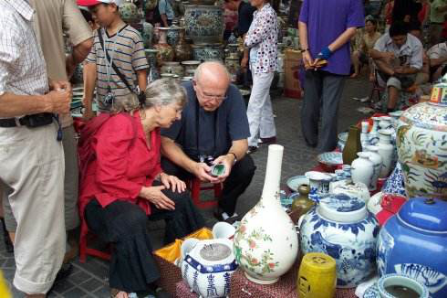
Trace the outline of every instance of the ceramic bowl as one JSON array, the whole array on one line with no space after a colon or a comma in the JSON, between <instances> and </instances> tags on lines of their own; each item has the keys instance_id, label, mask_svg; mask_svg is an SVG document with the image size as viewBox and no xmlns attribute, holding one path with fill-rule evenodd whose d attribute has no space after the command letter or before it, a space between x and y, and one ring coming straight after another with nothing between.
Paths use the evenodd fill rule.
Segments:
<instances>
[{"instance_id":1,"label":"ceramic bowl","mask_svg":"<svg viewBox=\"0 0 448 298\"><path fill-rule=\"evenodd\" d=\"M228 239L233 239L236 230L234 226L226 222L218 222L213 226L212 230L213 238L216 239L221 239L219 238Z\"/></svg>"},{"instance_id":2,"label":"ceramic bowl","mask_svg":"<svg viewBox=\"0 0 448 298\"><path fill-rule=\"evenodd\" d=\"M293 192L297 192L299 186L304 184L309 185L309 179L303 175L297 175L299 176L294 176L288 179L287 181L287 185L289 189Z\"/></svg>"},{"instance_id":3,"label":"ceramic bowl","mask_svg":"<svg viewBox=\"0 0 448 298\"><path fill-rule=\"evenodd\" d=\"M326 172L333 172L338 166L343 164L342 152L324 152L326 153L319 154L317 158L318 161L322 167Z\"/></svg>"}]
</instances>

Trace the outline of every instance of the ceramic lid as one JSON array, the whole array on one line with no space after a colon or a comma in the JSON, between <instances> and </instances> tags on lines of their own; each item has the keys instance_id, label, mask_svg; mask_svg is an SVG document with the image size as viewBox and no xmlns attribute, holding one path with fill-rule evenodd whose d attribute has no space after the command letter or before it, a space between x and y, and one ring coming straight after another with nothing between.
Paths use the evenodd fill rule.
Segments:
<instances>
[{"instance_id":1,"label":"ceramic lid","mask_svg":"<svg viewBox=\"0 0 448 298\"><path fill-rule=\"evenodd\" d=\"M398 214L398 218L408 224L418 229L431 232L443 233L447 233L447 202L436 199L420 198L410 199L400 210Z\"/></svg>"},{"instance_id":2,"label":"ceramic lid","mask_svg":"<svg viewBox=\"0 0 448 298\"><path fill-rule=\"evenodd\" d=\"M318 211L320 215L327 219L338 222L345 223L351 223L358 222L362 220L367 216L367 212L366 205L363 199L350 196L343 194L331 194L322 198L319 202Z\"/></svg>"},{"instance_id":3,"label":"ceramic lid","mask_svg":"<svg viewBox=\"0 0 448 298\"><path fill-rule=\"evenodd\" d=\"M400 121L405 122L403 123L414 125L421 128L446 132L447 128L447 112L446 107L428 103L424 102L415 105L407 109L404 114L400 117Z\"/></svg>"}]
</instances>

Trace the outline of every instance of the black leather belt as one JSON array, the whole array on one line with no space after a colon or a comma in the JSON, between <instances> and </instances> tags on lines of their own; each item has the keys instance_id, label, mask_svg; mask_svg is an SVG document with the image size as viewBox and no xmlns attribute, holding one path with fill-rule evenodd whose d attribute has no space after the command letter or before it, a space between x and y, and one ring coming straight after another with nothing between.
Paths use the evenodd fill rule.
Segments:
<instances>
[{"instance_id":1,"label":"black leather belt","mask_svg":"<svg viewBox=\"0 0 448 298\"><path fill-rule=\"evenodd\" d=\"M50 124L53 122L53 118L54 118L53 114L49 113L41 113L39 114L29 115L19 118L14 118L0 119L0 127L7 128L23 126L26 126L31 128L38 127Z\"/></svg>"}]
</instances>

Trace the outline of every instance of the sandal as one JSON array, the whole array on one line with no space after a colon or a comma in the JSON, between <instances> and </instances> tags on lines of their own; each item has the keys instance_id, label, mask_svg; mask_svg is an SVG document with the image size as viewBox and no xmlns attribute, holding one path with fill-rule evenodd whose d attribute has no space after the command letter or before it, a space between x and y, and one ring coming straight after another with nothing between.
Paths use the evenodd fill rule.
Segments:
<instances>
[{"instance_id":1,"label":"sandal","mask_svg":"<svg viewBox=\"0 0 448 298\"><path fill-rule=\"evenodd\" d=\"M114 298L127 298L129 297L128 293L127 293L124 291L118 289L112 288L111 289L111 296L109 297Z\"/></svg>"}]
</instances>

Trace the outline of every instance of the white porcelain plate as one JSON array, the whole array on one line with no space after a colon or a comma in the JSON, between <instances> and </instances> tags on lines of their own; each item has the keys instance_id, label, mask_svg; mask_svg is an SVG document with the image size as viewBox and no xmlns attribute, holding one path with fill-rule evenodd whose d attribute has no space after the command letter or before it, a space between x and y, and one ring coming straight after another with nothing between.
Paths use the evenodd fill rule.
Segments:
<instances>
[{"instance_id":1,"label":"white porcelain plate","mask_svg":"<svg viewBox=\"0 0 448 298\"><path fill-rule=\"evenodd\" d=\"M381 297L379 293L379 291L376 283L375 283L367 289L364 293L363 298L379 298Z\"/></svg>"},{"instance_id":2,"label":"white porcelain plate","mask_svg":"<svg viewBox=\"0 0 448 298\"><path fill-rule=\"evenodd\" d=\"M343 164L342 152L326 152L324 153L319 154L317 158L319 163L327 164L328 165L335 166Z\"/></svg>"}]
</instances>

